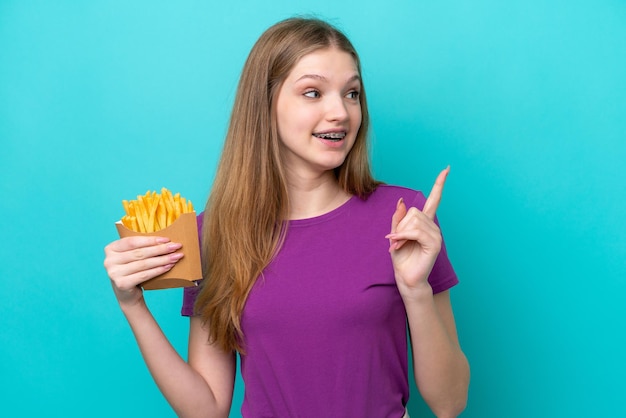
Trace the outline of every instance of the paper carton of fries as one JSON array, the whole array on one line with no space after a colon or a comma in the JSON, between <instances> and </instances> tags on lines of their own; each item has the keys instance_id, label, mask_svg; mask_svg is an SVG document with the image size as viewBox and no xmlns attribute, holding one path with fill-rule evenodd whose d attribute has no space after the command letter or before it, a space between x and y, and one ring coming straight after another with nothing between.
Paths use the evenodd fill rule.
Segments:
<instances>
[{"instance_id":1,"label":"paper carton of fries","mask_svg":"<svg viewBox=\"0 0 626 418\"><path fill-rule=\"evenodd\" d=\"M184 256L168 272L140 284L144 290L148 290L196 286L196 281L202 279L202 274L196 214L190 201L183 198L178 193L174 195L166 188L162 188L160 194L150 191L143 195L137 196L137 200L122 201L126 213L120 221L116 222L116 227L121 238L140 235L168 237L172 242L181 243Z\"/></svg>"}]
</instances>

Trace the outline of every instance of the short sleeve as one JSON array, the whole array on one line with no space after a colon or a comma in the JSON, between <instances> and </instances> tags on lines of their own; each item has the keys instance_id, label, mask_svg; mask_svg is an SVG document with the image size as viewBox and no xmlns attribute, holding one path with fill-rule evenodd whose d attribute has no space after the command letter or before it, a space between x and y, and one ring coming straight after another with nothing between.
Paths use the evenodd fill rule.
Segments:
<instances>
[{"instance_id":1,"label":"short sleeve","mask_svg":"<svg viewBox=\"0 0 626 418\"><path fill-rule=\"evenodd\" d=\"M197 296L200 290L200 286L194 286L192 287L188 287L184 288L183 293L183 302L181 310L181 315L189 317L194 315L194 307Z\"/></svg>"}]
</instances>

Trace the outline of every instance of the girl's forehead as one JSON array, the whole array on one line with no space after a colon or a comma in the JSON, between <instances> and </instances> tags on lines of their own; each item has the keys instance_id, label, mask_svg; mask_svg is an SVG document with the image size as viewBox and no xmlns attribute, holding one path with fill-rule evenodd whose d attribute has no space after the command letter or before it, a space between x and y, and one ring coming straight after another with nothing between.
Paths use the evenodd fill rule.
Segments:
<instances>
[{"instance_id":1,"label":"girl's forehead","mask_svg":"<svg viewBox=\"0 0 626 418\"><path fill-rule=\"evenodd\" d=\"M320 73L353 73L358 74L358 70L356 62L353 56L347 52L334 47L315 50L302 56L294 65L290 72L289 77L297 77L309 73L323 75Z\"/></svg>"}]
</instances>

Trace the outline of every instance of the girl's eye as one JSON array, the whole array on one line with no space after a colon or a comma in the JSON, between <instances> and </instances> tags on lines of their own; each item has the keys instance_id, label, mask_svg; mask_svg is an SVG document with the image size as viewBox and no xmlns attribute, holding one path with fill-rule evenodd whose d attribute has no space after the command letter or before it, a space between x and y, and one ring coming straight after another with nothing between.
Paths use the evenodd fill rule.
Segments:
<instances>
[{"instance_id":1,"label":"girl's eye","mask_svg":"<svg viewBox=\"0 0 626 418\"><path fill-rule=\"evenodd\" d=\"M352 99L357 99L359 96L359 92L357 91L352 91L347 94L347 98Z\"/></svg>"},{"instance_id":2,"label":"girl's eye","mask_svg":"<svg viewBox=\"0 0 626 418\"><path fill-rule=\"evenodd\" d=\"M309 98L318 98L320 97L320 93L316 90L309 90L304 93L304 97L305 96Z\"/></svg>"}]
</instances>

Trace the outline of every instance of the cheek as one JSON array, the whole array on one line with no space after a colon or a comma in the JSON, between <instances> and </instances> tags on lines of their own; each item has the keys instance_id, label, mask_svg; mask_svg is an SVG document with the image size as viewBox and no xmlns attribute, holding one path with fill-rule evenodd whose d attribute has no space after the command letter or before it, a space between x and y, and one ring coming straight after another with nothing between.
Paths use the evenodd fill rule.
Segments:
<instances>
[{"instance_id":1,"label":"cheek","mask_svg":"<svg viewBox=\"0 0 626 418\"><path fill-rule=\"evenodd\" d=\"M362 119L362 114L361 112L360 107L354 111L350 116L351 120L351 126L353 134L351 140L350 149L352 149L356 141L356 139L360 130Z\"/></svg>"},{"instance_id":2,"label":"cheek","mask_svg":"<svg viewBox=\"0 0 626 418\"><path fill-rule=\"evenodd\" d=\"M282 122L279 123L279 129L282 124L285 133L290 132L294 134L310 134L314 129L317 119L315 113L309 109L292 108L283 112L281 119Z\"/></svg>"},{"instance_id":3,"label":"cheek","mask_svg":"<svg viewBox=\"0 0 626 418\"><path fill-rule=\"evenodd\" d=\"M360 104L350 107L349 110L350 118L352 123L358 126L360 126L362 119L362 115L361 108Z\"/></svg>"},{"instance_id":4,"label":"cheek","mask_svg":"<svg viewBox=\"0 0 626 418\"><path fill-rule=\"evenodd\" d=\"M354 130L357 131L359 130L361 125L362 119L362 114L360 108L360 107L353 111L350 118L351 118L351 123Z\"/></svg>"},{"instance_id":5,"label":"cheek","mask_svg":"<svg viewBox=\"0 0 626 418\"><path fill-rule=\"evenodd\" d=\"M294 129L294 123L293 119L290 115L288 109L282 108L284 109L277 108L277 116L276 120L278 133L280 138L289 137L293 135Z\"/></svg>"},{"instance_id":6,"label":"cheek","mask_svg":"<svg viewBox=\"0 0 626 418\"><path fill-rule=\"evenodd\" d=\"M303 144L310 136L312 132L312 124L307 121L306 115L299 115L293 108L283 113L277 119L277 126L280 143L284 146L293 147L298 147L299 144Z\"/></svg>"}]
</instances>

